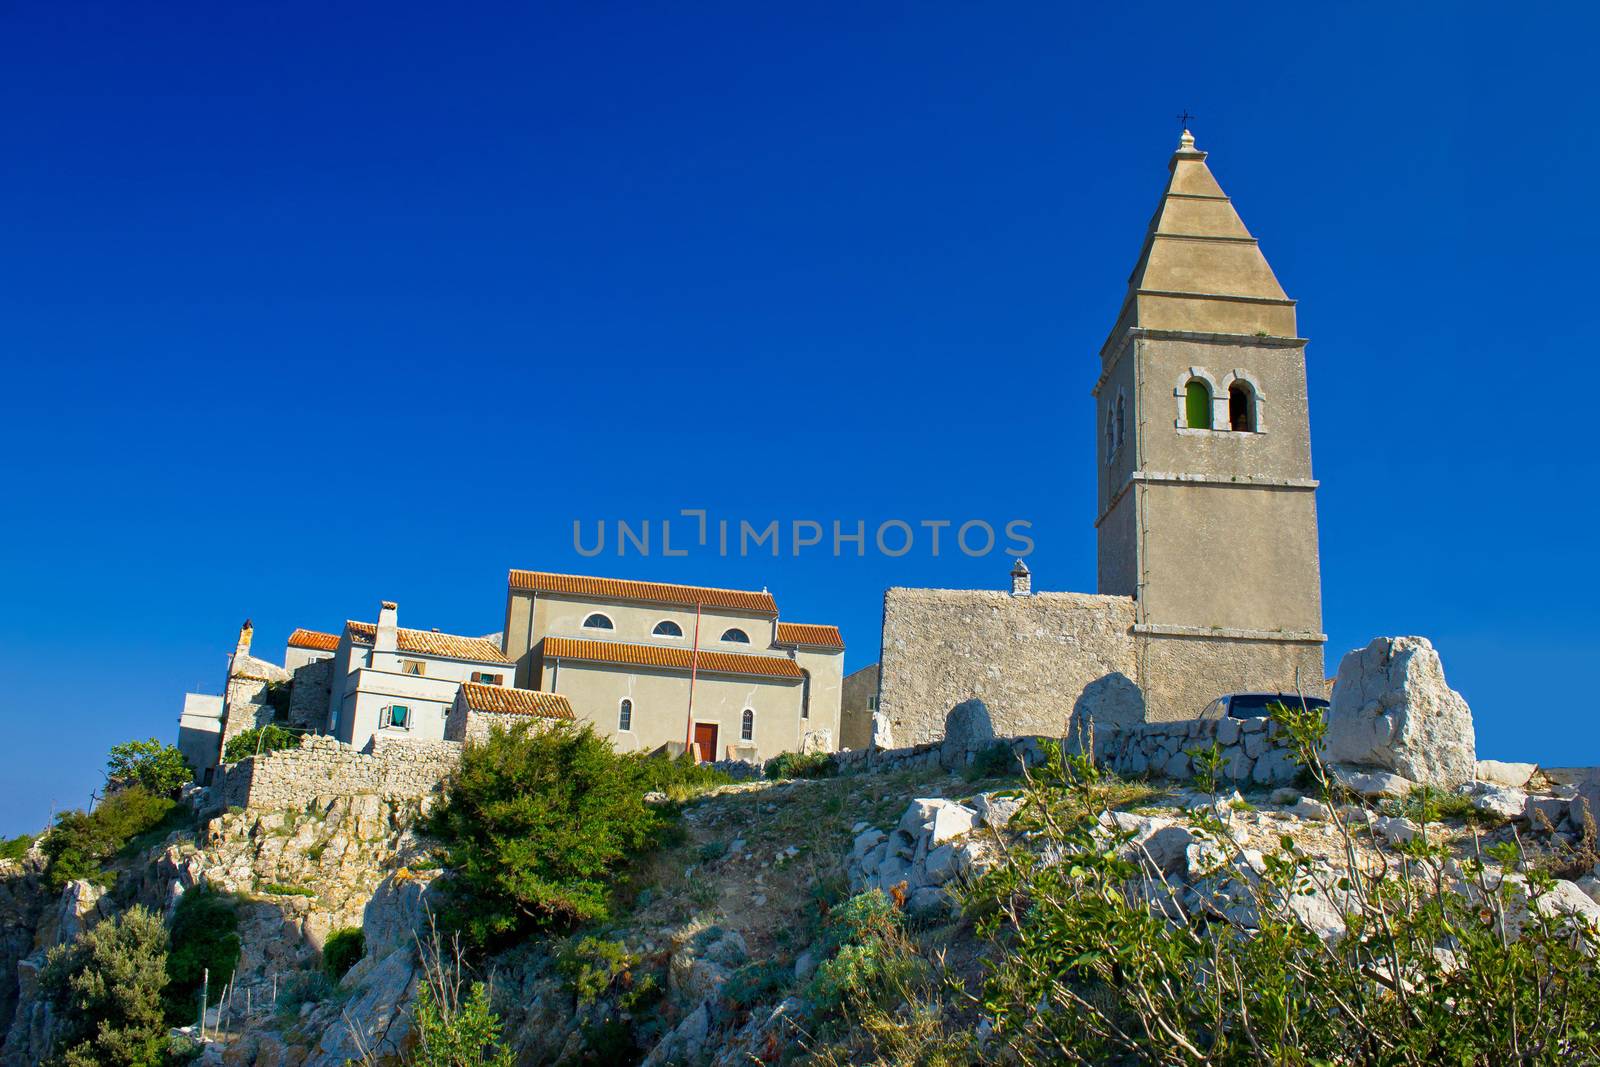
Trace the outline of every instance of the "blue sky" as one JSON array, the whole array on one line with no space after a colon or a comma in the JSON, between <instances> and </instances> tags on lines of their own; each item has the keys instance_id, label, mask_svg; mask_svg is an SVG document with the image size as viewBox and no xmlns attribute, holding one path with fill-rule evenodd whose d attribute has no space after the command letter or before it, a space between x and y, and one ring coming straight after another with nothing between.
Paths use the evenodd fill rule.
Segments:
<instances>
[{"instance_id":1,"label":"blue sky","mask_svg":"<svg viewBox=\"0 0 1600 1067\"><path fill-rule=\"evenodd\" d=\"M903 557L581 558L572 547L572 520L656 519L696 506L737 521L1030 520L1039 588L1093 590L1095 363L1159 194L1184 108L1213 168L1299 308L1309 359L1330 659L1380 633L1426 633L1474 710L1483 755L1600 764L1591 681L1596 675L1592 340L1595 136L1591 7L1482 5L855 5L339 4L34 4L0 13L0 442L6 455L0 569L0 834L39 828L54 808L84 803L111 744L134 736L174 737L182 692L217 689L239 621L255 618L259 648L275 656L293 626L333 628L396 598L404 624L478 634L500 628L509 566L773 589L787 619L841 623L851 668L875 661L886 585L1001 586L1009 560L916 550Z\"/></svg>"}]
</instances>

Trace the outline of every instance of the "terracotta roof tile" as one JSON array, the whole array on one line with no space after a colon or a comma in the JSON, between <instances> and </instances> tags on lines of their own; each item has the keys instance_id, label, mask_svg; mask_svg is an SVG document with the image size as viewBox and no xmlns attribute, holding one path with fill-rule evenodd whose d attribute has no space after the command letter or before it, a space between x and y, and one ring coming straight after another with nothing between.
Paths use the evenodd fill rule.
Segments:
<instances>
[{"instance_id":1,"label":"terracotta roof tile","mask_svg":"<svg viewBox=\"0 0 1600 1067\"><path fill-rule=\"evenodd\" d=\"M470 710L504 714L526 715L546 718L571 720L575 718L568 698L560 694L463 682L460 689Z\"/></svg>"},{"instance_id":2,"label":"terracotta roof tile","mask_svg":"<svg viewBox=\"0 0 1600 1067\"><path fill-rule=\"evenodd\" d=\"M305 648L316 650L333 651L337 650L339 639L338 635L301 628L297 628L291 634L287 643L289 647Z\"/></svg>"},{"instance_id":3,"label":"terracotta roof tile","mask_svg":"<svg viewBox=\"0 0 1600 1067\"><path fill-rule=\"evenodd\" d=\"M691 650L679 647L652 646L551 637L546 637L541 644L543 656L548 659L569 659L666 669L688 672L691 665ZM801 679L803 671L794 661L784 657L750 655L700 650L698 654L698 670L702 672L788 679Z\"/></svg>"},{"instance_id":4,"label":"terracotta roof tile","mask_svg":"<svg viewBox=\"0 0 1600 1067\"><path fill-rule=\"evenodd\" d=\"M748 611L775 615L777 610L774 598L767 592L748 591L519 570L511 570L509 576L510 589L609 599L617 599L671 604L691 607L698 603L711 607Z\"/></svg>"},{"instance_id":5,"label":"terracotta roof tile","mask_svg":"<svg viewBox=\"0 0 1600 1067\"><path fill-rule=\"evenodd\" d=\"M802 645L841 650L845 648L841 633L837 627L832 625L789 623L778 622L775 643L779 645Z\"/></svg>"},{"instance_id":6,"label":"terracotta roof tile","mask_svg":"<svg viewBox=\"0 0 1600 1067\"><path fill-rule=\"evenodd\" d=\"M510 664L511 660L507 659L498 646L484 639L426 631L397 628L397 646L399 651L481 663ZM374 641L376 629L375 624L350 621L345 625L354 643L370 646Z\"/></svg>"}]
</instances>

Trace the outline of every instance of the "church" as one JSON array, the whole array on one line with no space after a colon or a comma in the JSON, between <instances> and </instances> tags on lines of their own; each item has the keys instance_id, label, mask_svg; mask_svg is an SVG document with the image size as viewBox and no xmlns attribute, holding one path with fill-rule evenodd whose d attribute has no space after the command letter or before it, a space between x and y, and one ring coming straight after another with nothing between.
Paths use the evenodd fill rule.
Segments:
<instances>
[{"instance_id":1,"label":"church","mask_svg":"<svg viewBox=\"0 0 1600 1067\"><path fill-rule=\"evenodd\" d=\"M1067 734L1084 715L1101 724L1194 718L1215 697L1234 692L1321 692L1324 683L1316 499L1312 473L1304 339L1297 335L1296 308L1185 129L1114 323L1099 353L1093 458L1097 471L1098 593L1035 592L1026 565L1017 564L1009 591L889 589L885 597L876 743L905 745L937 740L953 705L975 697L984 700L998 735Z\"/></svg>"}]
</instances>

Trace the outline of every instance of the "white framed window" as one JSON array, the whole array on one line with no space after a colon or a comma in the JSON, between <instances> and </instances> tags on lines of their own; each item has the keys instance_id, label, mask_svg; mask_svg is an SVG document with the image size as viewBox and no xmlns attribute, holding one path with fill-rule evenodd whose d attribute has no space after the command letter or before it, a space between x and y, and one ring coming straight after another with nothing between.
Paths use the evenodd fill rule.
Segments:
<instances>
[{"instance_id":1,"label":"white framed window","mask_svg":"<svg viewBox=\"0 0 1600 1067\"><path fill-rule=\"evenodd\" d=\"M595 612L588 615L582 624L584 629L611 630L615 629L613 621L606 614Z\"/></svg>"},{"instance_id":2,"label":"white framed window","mask_svg":"<svg viewBox=\"0 0 1600 1067\"><path fill-rule=\"evenodd\" d=\"M380 716L380 728L407 730L411 729L412 717L412 709L406 705L391 705L382 709Z\"/></svg>"},{"instance_id":3,"label":"white framed window","mask_svg":"<svg viewBox=\"0 0 1600 1067\"><path fill-rule=\"evenodd\" d=\"M418 660L401 660L401 673L405 675L420 676L425 676L425 662Z\"/></svg>"},{"instance_id":4,"label":"white framed window","mask_svg":"<svg viewBox=\"0 0 1600 1067\"><path fill-rule=\"evenodd\" d=\"M748 635L744 630L737 628L728 628L721 636L720 640L724 642L739 643L747 644L751 642Z\"/></svg>"},{"instance_id":5,"label":"white framed window","mask_svg":"<svg viewBox=\"0 0 1600 1067\"><path fill-rule=\"evenodd\" d=\"M618 731L631 731L631 726L633 714L633 704L631 699L624 698L619 702Z\"/></svg>"},{"instance_id":6,"label":"white framed window","mask_svg":"<svg viewBox=\"0 0 1600 1067\"><path fill-rule=\"evenodd\" d=\"M754 728L754 709L747 708L742 712L740 738L744 741L752 741Z\"/></svg>"},{"instance_id":7,"label":"white framed window","mask_svg":"<svg viewBox=\"0 0 1600 1067\"><path fill-rule=\"evenodd\" d=\"M499 673L479 672L472 672L470 680L475 683L487 685L500 686L504 684L504 674Z\"/></svg>"},{"instance_id":8,"label":"white framed window","mask_svg":"<svg viewBox=\"0 0 1600 1067\"><path fill-rule=\"evenodd\" d=\"M652 629L652 634L659 637L680 638L684 636L683 630L677 622L670 620L662 620Z\"/></svg>"}]
</instances>

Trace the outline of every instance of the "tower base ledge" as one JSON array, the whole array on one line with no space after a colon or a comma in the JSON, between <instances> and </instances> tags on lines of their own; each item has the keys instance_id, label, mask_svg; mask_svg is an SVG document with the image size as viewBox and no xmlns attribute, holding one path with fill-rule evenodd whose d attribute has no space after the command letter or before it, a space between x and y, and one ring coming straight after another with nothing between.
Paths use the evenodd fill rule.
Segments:
<instances>
[{"instance_id":1,"label":"tower base ledge","mask_svg":"<svg viewBox=\"0 0 1600 1067\"><path fill-rule=\"evenodd\" d=\"M1273 631L1224 627L1206 627L1154 624L1144 623L1133 626L1133 632L1138 635L1196 638L1217 638L1235 640L1293 643L1307 643L1326 644L1327 634L1314 631Z\"/></svg>"}]
</instances>

